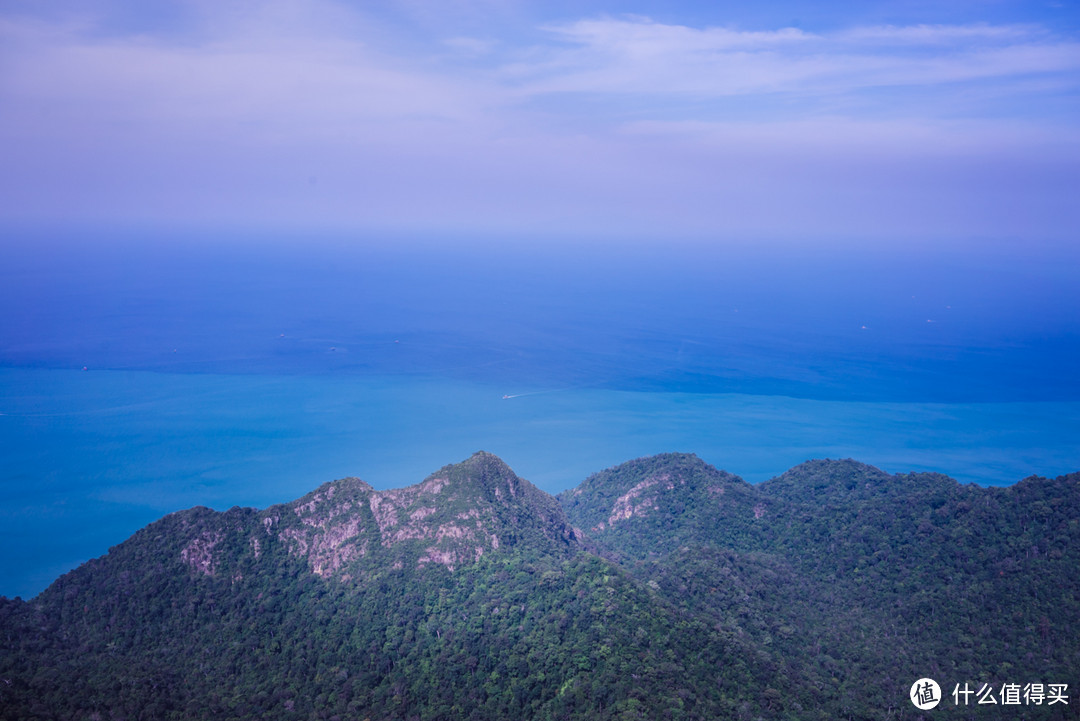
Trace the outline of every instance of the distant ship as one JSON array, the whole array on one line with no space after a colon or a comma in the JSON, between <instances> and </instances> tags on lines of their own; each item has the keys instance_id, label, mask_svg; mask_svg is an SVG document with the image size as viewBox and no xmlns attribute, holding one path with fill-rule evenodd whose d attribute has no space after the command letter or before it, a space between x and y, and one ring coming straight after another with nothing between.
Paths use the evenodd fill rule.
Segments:
<instances>
[{"instance_id":1,"label":"distant ship","mask_svg":"<svg viewBox=\"0 0 1080 721\"><path fill-rule=\"evenodd\" d=\"M513 396L509 395L506 395L502 396L502 399L509 399Z\"/></svg>"}]
</instances>

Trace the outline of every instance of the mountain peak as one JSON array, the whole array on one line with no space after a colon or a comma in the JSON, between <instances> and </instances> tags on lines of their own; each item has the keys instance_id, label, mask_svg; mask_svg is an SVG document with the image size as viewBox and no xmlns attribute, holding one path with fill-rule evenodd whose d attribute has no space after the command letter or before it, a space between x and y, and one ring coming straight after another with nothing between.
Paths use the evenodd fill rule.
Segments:
<instances>
[{"instance_id":1,"label":"mountain peak","mask_svg":"<svg viewBox=\"0 0 1080 721\"><path fill-rule=\"evenodd\" d=\"M560 494L559 498L571 520L605 546L617 545L622 553L643 556L666 552L683 545L698 543L702 537L712 534L718 527L731 532L762 521L769 513L768 503L758 498L754 488L737 476L715 468L693 454L668 453L629 461L591 476L575 489Z\"/></svg>"},{"instance_id":2,"label":"mountain peak","mask_svg":"<svg viewBox=\"0 0 1080 721\"><path fill-rule=\"evenodd\" d=\"M556 500L519 477L497 456L482 451L459 463L445 466L417 484L403 488L378 491L356 478L329 483L295 502L266 510L261 521L267 539L260 541L257 530L253 548L275 537L284 540L291 555L305 557L316 575L354 578L384 567L399 568L437 564L452 569L478 560L485 554L520 543L535 544L539 553L563 553L579 547L573 533Z\"/></svg>"},{"instance_id":3,"label":"mountain peak","mask_svg":"<svg viewBox=\"0 0 1080 721\"><path fill-rule=\"evenodd\" d=\"M818 489L828 488L854 490L859 483L865 484L870 479L885 481L891 478L889 474L873 466L851 459L826 459L808 460L761 484L761 489L782 487L797 482L804 485L809 484Z\"/></svg>"},{"instance_id":4,"label":"mountain peak","mask_svg":"<svg viewBox=\"0 0 1080 721\"><path fill-rule=\"evenodd\" d=\"M947 490L957 485L953 479L938 473L916 473L892 475L878 468L850 459L817 459L804 462L761 484L758 488L766 495L799 502L836 502L897 494L906 494Z\"/></svg>"},{"instance_id":5,"label":"mountain peak","mask_svg":"<svg viewBox=\"0 0 1080 721\"><path fill-rule=\"evenodd\" d=\"M442 488L443 485L450 485L455 491L463 492L467 489L473 489L490 501L500 501L506 498L515 498L526 482L519 478L508 465L496 455L483 451L479 451L461 462L445 466L429 476L421 485L428 484Z\"/></svg>"}]
</instances>

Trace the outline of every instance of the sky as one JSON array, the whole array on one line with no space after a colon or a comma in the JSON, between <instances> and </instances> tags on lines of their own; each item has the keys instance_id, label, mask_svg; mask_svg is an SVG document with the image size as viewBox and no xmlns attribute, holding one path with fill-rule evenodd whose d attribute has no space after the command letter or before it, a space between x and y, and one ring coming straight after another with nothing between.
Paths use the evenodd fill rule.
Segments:
<instances>
[{"instance_id":1,"label":"sky","mask_svg":"<svg viewBox=\"0 0 1080 721\"><path fill-rule=\"evenodd\" d=\"M704 239L823 238L885 243L978 238L1071 245L1080 219L1080 6L1074 0L953 0L949 2L641 2L493 0L307 0L69 1L1 0L0 25L0 224L9 228L50 226L316 230L471 237Z\"/></svg>"}]
</instances>

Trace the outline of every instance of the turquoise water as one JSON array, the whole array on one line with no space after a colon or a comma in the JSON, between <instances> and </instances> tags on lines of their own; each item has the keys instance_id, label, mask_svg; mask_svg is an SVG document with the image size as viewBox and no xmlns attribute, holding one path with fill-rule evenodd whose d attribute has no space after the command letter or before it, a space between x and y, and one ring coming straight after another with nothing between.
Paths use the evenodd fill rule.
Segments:
<instances>
[{"instance_id":1,"label":"turquoise water","mask_svg":"<svg viewBox=\"0 0 1080 721\"><path fill-rule=\"evenodd\" d=\"M1080 286L1075 281L1077 251L1069 247L975 243L900 245L652 244L395 242L356 238L281 238L5 232L0 239L0 537L0 594L32 596L68 569L105 551L162 514L196 505L261 507L297 498L323 482L354 474L381 488L405 486L480 449L499 454L520 474L552 493L571 487L593 472L632 458L665 451L693 451L710 463L757 483L812 457L853 457L893 472L933 469L967 482L1008 485L1030 474L1053 475L1080 470Z\"/></svg>"},{"instance_id":2,"label":"turquoise water","mask_svg":"<svg viewBox=\"0 0 1080 721\"><path fill-rule=\"evenodd\" d=\"M0 540L10 552L0 560L0 595L32 597L63 572L107 550L145 524L169 512L201 504L223 510L234 505L261 507L294 499L326 481L356 475L378 488L401 487L483 448L502 457L522 476L553 493L572 487L591 473L637 456L683 450L756 483L810 458L854 457L892 472L942 471L965 483L1008 484L1032 474L1056 475L1080 469L1078 402L942 403L831 401L760 395L630 391L590 388L537 390L417 376L245 375L0 368L0 476L7 480L0 510Z\"/></svg>"}]
</instances>

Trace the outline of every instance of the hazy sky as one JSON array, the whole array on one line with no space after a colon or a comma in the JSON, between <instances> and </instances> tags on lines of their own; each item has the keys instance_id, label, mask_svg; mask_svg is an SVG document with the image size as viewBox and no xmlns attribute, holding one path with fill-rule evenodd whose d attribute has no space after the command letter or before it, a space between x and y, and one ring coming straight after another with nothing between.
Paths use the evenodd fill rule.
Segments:
<instances>
[{"instance_id":1,"label":"hazy sky","mask_svg":"<svg viewBox=\"0 0 1080 721\"><path fill-rule=\"evenodd\" d=\"M0 224L127 224L176 227L328 229L430 233L672 237L1029 238L1069 241L1080 224L1080 7L1074 0L950 0L946 2L531 2L527 0L306 0L74 1L1 0L0 22Z\"/></svg>"}]
</instances>

